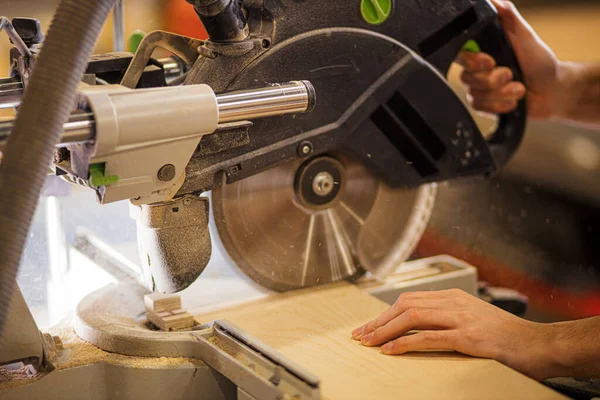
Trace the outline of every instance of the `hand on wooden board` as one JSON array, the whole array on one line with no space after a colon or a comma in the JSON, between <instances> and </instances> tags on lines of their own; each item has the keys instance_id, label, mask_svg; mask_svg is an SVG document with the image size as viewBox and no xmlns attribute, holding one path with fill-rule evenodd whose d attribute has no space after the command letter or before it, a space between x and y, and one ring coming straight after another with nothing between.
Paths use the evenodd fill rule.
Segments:
<instances>
[{"instance_id":1,"label":"hand on wooden board","mask_svg":"<svg viewBox=\"0 0 600 400\"><path fill-rule=\"evenodd\" d=\"M519 318L461 290L454 289L445 291L403 293L396 303L376 318L353 331L352 335L355 340L360 340L364 346L373 347L382 345L382 353L389 355L400 355L406 353L425 350L454 351L477 357L494 359L536 380L541 380L553 377L600 377L600 318L594 318L580 321L554 324L539 324Z\"/></svg>"}]
</instances>

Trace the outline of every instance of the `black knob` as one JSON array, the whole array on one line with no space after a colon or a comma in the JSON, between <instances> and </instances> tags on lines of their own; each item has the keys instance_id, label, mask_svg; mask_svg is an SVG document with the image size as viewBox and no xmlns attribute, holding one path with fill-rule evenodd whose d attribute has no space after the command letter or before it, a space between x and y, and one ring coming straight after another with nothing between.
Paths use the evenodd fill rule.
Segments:
<instances>
[{"instance_id":1,"label":"black knob","mask_svg":"<svg viewBox=\"0 0 600 400\"><path fill-rule=\"evenodd\" d=\"M44 39L44 35L42 31L41 24L39 20L30 18L15 18L12 20L12 24L16 31L28 47L37 44L42 43Z\"/></svg>"},{"instance_id":2,"label":"black knob","mask_svg":"<svg viewBox=\"0 0 600 400\"><path fill-rule=\"evenodd\" d=\"M216 42L228 43L241 41L247 38L248 34L247 29L247 20L241 0L185 0L189 3L193 5L203 24L209 36L211 41Z\"/></svg>"}]
</instances>

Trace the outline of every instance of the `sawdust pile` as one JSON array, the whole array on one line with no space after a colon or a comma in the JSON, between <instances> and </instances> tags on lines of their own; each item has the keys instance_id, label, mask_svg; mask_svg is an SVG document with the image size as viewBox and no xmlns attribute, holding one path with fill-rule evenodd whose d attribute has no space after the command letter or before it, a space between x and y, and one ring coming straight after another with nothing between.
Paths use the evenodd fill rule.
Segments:
<instances>
[{"instance_id":1,"label":"sawdust pile","mask_svg":"<svg viewBox=\"0 0 600 400\"><path fill-rule=\"evenodd\" d=\"M215 336L212 336L207 340L224 351L231 356L237 359L238 353L219 338Z\"/></svg>"},{"instance_id":2,"label":"sawdust pile","mask_svg":"<svg viewBox=\"0 0 600 400\"><path fill-rule=\"evenodd\" d=\"M180 357L176 358L162 357L133 357L107 352L89 343L84 341L75 333L72 322L65 322L50 330L51 334L60 337L63 343L63 349L58 351L56 356L50 361L55 365L57 369L65 369L102 362L137 368L153 368L175 366L201 366L206 364L197 359Z\"/></svg>"},{"instance_id":3,"label":"sawdust pile","mask_svg":"<svg viewBox=\"0 0 600 400\"><path fill-rule=\"evenodd\" d=\"M62 342L62 348L57 349L55 355L50 358L50 363L58 370L62 370L101 362L133 368L159 368L185 366L197 367L207 365L200 360L191 358L174 358L162 357L158 358L148 357L131 357L107 352L79 338L75 331L71 321L68 320L49 330L50 335L59 337ZM28 384L52 372L41 372L32 377L30 368L26 365L21 368L11 370L0 367L0 390L12 388Z\"/></svg>"}]
</instances>

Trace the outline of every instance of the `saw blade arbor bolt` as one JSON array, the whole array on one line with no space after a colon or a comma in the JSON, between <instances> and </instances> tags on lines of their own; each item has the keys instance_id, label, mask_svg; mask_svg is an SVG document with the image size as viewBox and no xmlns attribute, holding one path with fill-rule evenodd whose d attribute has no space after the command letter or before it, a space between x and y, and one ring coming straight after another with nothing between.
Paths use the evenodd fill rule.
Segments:
<instances>
[{"instance_id":1,"label":"saw blade arbor bolt","mask_svg":"<svg viewBox=\"0 0 600 400\"><path fill-rule=\"evenodd\" d=\"M326 196L330 194L333 190L335 185L334 178L330 173L326 172L321 172L315 176L312 186L315 193L320 196Z\"/></svg>"},{"instance_id":2,"label":"saw blade arbor bolt","mask_svg":"<svg viewBox=\"0 0 600 400\"><path fill-rule=\"evenodd\" d=\"M298 169L295 181L295 189L297 197L303 205L311 209L325 209L334 207L343 192L345 171L342 163L333 157L323 156L308 161Z\"/></svg>"},{"instance_id":3,"label":"saw blade arbor bolt","mask_svg":"<svg viewBox=\"0 0 600 400\"><path fill-rule=\"evenodd\" d=\"M171 164L167 164L160 168L158 172L157 176L160 181L167 182L171 181L175 178L176 174L176 169L174 165Z\"/></svg>"}]
</instances>

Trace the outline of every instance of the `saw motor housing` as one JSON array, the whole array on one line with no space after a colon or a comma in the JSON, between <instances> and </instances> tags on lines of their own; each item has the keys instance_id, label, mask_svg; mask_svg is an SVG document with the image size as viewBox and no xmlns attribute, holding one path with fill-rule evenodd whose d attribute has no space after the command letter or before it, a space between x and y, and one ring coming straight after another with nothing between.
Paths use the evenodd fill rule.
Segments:
<instances>
[{"instance_id":1,"label":"saw motor housing","mask_svg":"<svg viewBox=\"0 0 600 400\"><path fill-rule=\"evenodd\" d=\"M498 25L494 7L487 1L454 0L440 5L438 1L394 2L390 17L379 25L371 25L362 18L358 1L264 1L246 2L247 23L250 33L245 39L226 42L208 40L204 46L207 56L199 58L191 70L186 83L208 83L216 92L244 88L275 81L285 82L294 76L302 76L311 81L319 97L318 104L311 114L296 118L292 116L257 122L248 133L247 144L202 154L202 148L209 144L208 137L188 167L187 180L179 194L212 189L215 165L227 173L228 183L247 177L273 164L298 157L298 146L302 140L311 141L311 156L340 148L358 159L392 187L415 186L470 174L492 173L504 165L520 141L526 118L523 102L515 113L502 116L496 134L489 144L484 140L468 111L451 89L445 78L452 63L465 43L473 38L502 65L511 66L519 80L518 65L509 44ZM245 157L247 162L223 165L223 160ZM200 11L202 3L213 3L198 0L195 7ZM262 149L260 157L255 157L254 150ZM288 144L290 138L298 139Z\"/></svg>"},{"instance_id":2,"label":"saw motor housing","mask_svg":"<svg viewBox=\"0 0 600 400\"><path fill-rule=\"evenodd\" d=\"M449 85L445 78L453 61L466 42L476 40L482 50L494 55L499 65L509 66L520 80L518 63L504 34L498 24L495 10L488 0L414 1L394 2L388 19L376 26L362 18L359 1L294 1L288 0L218 1L188 0L195 8L210 36L200 49L200 56L190 68L185 84L206 83L216 91L238 90L274 82L286 82L298 78L310 80L319 98L312 113L256 121L250 126L237 125L203 138L187 166L184 183L176 196L199 195L221 185L229 185L281 164L300 160L306 164L317 158L341 152L364 166L391 188L410 188L460 177L489 175L503 167L518 146L525 129L526 112L524 101L514 113L500 116L497 131L490 140L485 139L468 111ZM191 229L183 241L192 243L194 234ZM199 269L198 264L190 263L188 268ZM172 231L181 241L181 231ZM160 270L168 269L169 259ZM178 241L164 239L163 243Z\"/></svg>"}]
</instances>

